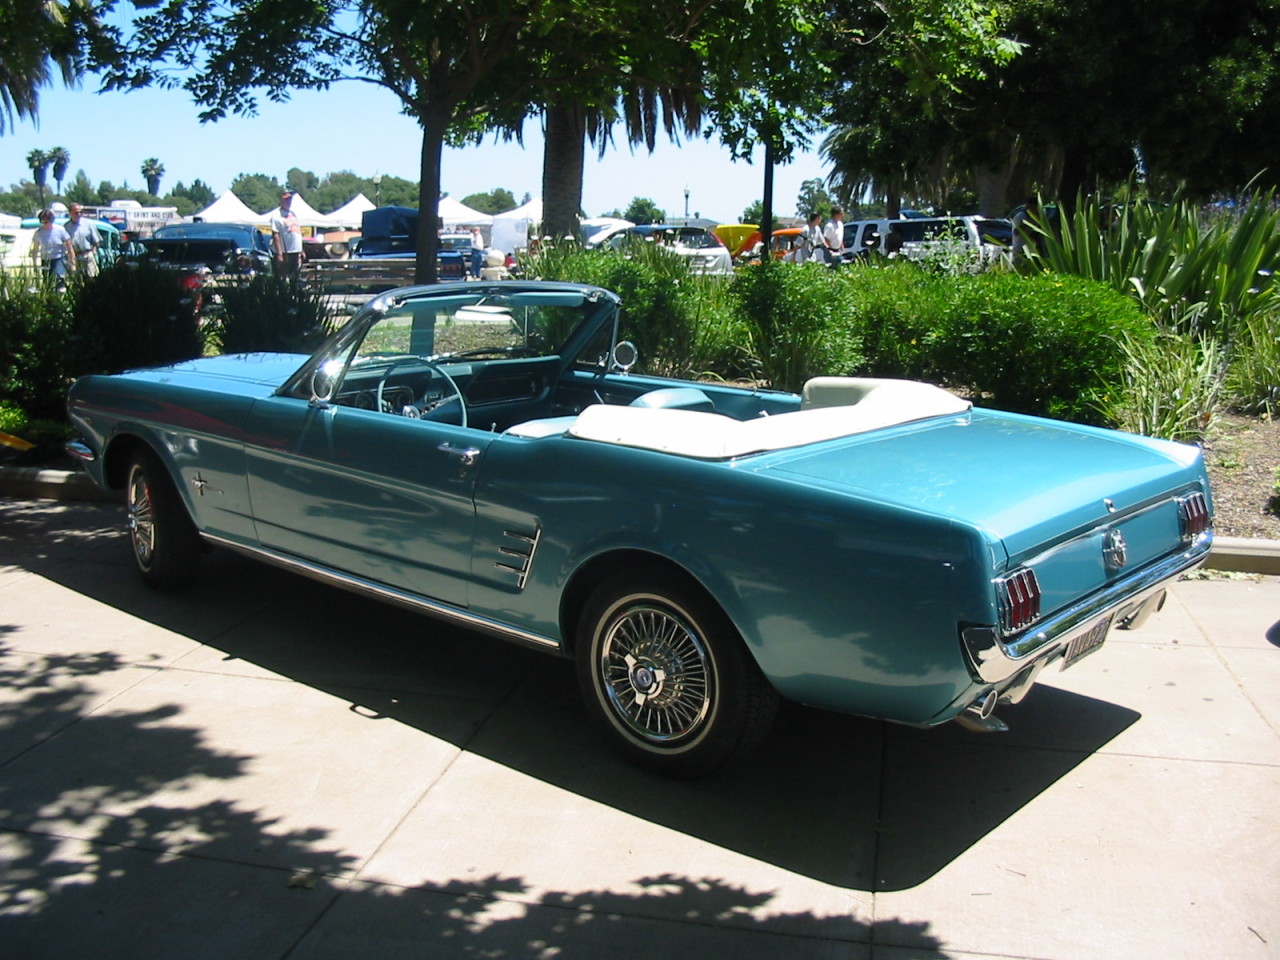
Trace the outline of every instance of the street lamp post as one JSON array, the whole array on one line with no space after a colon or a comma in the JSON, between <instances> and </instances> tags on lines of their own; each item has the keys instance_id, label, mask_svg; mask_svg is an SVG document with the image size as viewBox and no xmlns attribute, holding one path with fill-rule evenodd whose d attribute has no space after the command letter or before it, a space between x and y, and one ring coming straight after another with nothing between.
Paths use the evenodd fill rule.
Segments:
<instances>
[{"instance_id":1,"label":"street lamp post","mask_svg":"<svg viewBox=\"0 0 1280 960\"><path fill-rule=\"evenodd\" d=\"M382 175L379 173L375 173L372 179L375 187L375 206L380 207L381 203L380 198L380 192L382 179Z\"/></svg>"},{"instance_id":2,"label":"street lamp post","mask_svg":"<svg viewBox=\"0 0 1280 960\"><path fill-rule=\"evenodd\" d=\"M683 192L684 196L684 216L687 220L689 216L689 207L690 189L688 185L686 185Z\"/></svg>"}]
</instances>

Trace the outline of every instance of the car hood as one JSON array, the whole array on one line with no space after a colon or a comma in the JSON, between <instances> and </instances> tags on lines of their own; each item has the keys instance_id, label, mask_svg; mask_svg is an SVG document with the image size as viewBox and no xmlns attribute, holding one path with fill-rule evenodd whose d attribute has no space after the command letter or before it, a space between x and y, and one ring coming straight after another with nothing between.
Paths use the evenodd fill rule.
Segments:
<instances>
[{"instance_id":1,"label":"car hood","mask_svg":"<svg viewBox=\"0 0 1280 960\"><path fill-rule=\"evenodd\" d=\"M307 359L305 355L286 353L247 353L195 359L166 366L129 371L125 376L135 379L200 388L216 387L229 392L266 395L275 390L300 368Z\"/></svg>"},{"instance_id":2,"label":"car hood","mask_svg":"<svg viewBox=\"0 0 1280 960\"><path fill-rule=\"evenodd\" d=\"M772 455L767 469L794 476L809 484L862 496L972 524L1002 542L1010 557L1020 557L1053 541L1136 510L1181 484L1190 485L1204 478L1199 451L1191 446L1036 418L976 410L969 415L919 423L822 446Z\"/></svg>"}]
</instances>

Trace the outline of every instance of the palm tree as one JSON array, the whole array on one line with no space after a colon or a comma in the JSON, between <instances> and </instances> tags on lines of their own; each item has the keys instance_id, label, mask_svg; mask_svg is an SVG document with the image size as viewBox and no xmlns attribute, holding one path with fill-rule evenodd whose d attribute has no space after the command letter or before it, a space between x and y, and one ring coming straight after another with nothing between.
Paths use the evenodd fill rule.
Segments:
<instances>
[{"instance_id":1,"label":"palm tree","mask_svg":"<svg viewBox=\"0 0 1280 960\"><path fill-rule=\"evenodd\" d=\"M149 158L142 163L141 173L146 180L148 192L154 196L158 196L159 184L165 172L164 167L157 158Z\"/></svg>"},{"instance_id":2,"label":"palm tree","mask_svg":"<svg viewBox=\"0 0 1280 960\"><path fill-rule=\"evenodd\" d=\"M70 161L70 154L66 148L59 146L49 151L48 158L52 165L52 175L58 187L57 191L59 195L63 194L62 186Z\"/></svg>"},{"instance_id":3,"label":"palm tree","mask_svg":"<svg viewBox=\"0 0 1280 960\"><path fill-rule=\"evenodd\" d=\"M26 156L26 161L33 174L33 180L39 190L39 205L42 210L45 206L45 187L48 168L51 158L45 151L37 149L32 151Z\"/></svg>"},{"instance_id":4,"label":"palm tree","mask_svg":"<svg viewBox=\"0 0 1280 960\"><path fill-rule=\"evenodd\" d=\"M0 134L12 123L13 116L32 118L37 114L39 89L51 82L54 66L68 86L77 81L79 56L86 34L96 32L99 25L90 0L45 0L41 2L4 3L1 19L4 25L3 53L0 57Z\"/></svg>"}]
</instances>

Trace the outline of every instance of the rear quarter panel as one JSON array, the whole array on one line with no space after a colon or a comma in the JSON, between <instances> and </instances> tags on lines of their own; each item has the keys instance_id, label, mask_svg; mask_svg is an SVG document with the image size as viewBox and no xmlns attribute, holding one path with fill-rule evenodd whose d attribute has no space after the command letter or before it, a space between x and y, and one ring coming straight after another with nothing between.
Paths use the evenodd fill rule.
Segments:
<instances>
[{"instance_id":1,"label":"rear quarter panel","mask_svg":"<svg viewBox=\"0 0 1280 960\"><path fill-rule=\"evenodd\" d=\"M551 637L558 633L560 595L577 570L599 557L633 549L671 559L699 581L731 617L761 668L785 697L814 705L917 723L927 722L970 685L955 626L972 601L970 587L992 563L980 534L933 515L814 488L764 471L767 457L732 463L705 462L569 438L501 438L488 448L477 493L477 544L473 608ZM520 523L543 530L535 563L523 592L488 571L484 545L501 542L504 530Z\"/></svg>"}]
</instances>

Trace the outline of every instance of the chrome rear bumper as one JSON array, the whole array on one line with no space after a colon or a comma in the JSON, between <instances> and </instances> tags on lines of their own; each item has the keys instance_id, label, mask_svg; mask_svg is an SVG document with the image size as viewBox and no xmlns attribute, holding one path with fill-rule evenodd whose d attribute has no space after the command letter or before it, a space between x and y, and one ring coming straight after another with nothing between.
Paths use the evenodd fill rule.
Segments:
<instances>
[{"instance_id":1,"label":"chrome rear bumper","mask_svg":"<svg viewBox=\"0 0 1280 960\"><path fill-rule=\"evenodd\" d=\"M1064 655L1072 640L1088 631L1103 618L1110 617L1114 626L1128 629L1140 626L1148 616L1162 605L1167 586L1182 574L1203 564L1208 558L1212 542L1212 534L1204 534L1184 551L1114 582L1096 593L1057 613L1015 637L1004 639L993 626L970 627L962 631L963 646L973 673L985 683L1000 683L1034 663L1045 664Z\"/></svg>"}]
</instances>

